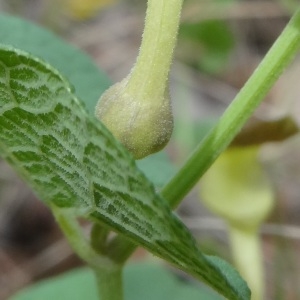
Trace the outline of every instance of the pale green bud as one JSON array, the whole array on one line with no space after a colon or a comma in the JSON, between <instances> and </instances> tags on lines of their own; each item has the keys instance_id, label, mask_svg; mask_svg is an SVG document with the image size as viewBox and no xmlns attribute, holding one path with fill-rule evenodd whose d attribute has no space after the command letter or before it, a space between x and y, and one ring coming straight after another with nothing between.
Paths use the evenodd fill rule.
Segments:
<instances>
[{"instance_id":1,"label":"pale green bud","mask_svg":"<svg viewBox=\"0 0 300 300\"><path fill-rule=\"evenodd\" d=\"M274 194L272 185L259 162L258 158L259 146L251 146L247 147L237 147L229 148L224 152L220 156L201 179L201 197L206 206L216 213L221 216L229 223L238 228L250 231L257 228L263 222L270 212L273 206Z\"/></svg>"},{"instance_id":2,"label":"pale green bud","mask_svg":"<svg viewBox=\"0 0 300 300\"><path fill-rule=\"evenodd\" d=\"M119 83L115 84L103 94L96 107L96 115L133 155L137 159L143 158L162 149L169 142L173 128L173 118L171 108L170 98L168 90L168 80L173 51L175 46L183 0L176 0L174 1L148 1L144 32L140 49L136 62L129 75Z\"/></svg>"},{"instance_id":3,"label":"pale green bud","mask_svg":"<svg viewBox=\"0 0 300 300\"><path fill-rule=\"evenodd\" d=\"M150 96L144 93L132 92L126 88L128 83L128 77L120 82L115 84L104 93L100 99L96 107L96 115L112 133L133 155L135 159L140 159L145 157L162 149L169 142L173 129L173 120L170 97L168 91L154 99Z\"/></svg>"}]
</instances>

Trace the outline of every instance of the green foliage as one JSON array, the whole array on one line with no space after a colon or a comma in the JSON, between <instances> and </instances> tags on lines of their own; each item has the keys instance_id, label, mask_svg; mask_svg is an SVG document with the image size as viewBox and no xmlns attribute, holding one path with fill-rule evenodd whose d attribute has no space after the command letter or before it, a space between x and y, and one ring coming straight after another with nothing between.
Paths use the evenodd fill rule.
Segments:
<instances>
[{"instance_id":1,"label":"green foliage","mask_svg":"<svg viewBox=\"0 0 300 300\"><path fill-rule=\"evenodd\" d=\"M191 274L202 279L229 299L249 299L249 291L245 283L227 263L203 255L197 248L189 232L184 226L172 213L164 201L155 191L154 187L136 166L134 161L125 149L118 143L104 126L86 112L65 79L54 69L47 64L22 51L2 46L0 52L0 153L33 188L46 203L71 211L77 216L88 218L106 224L152 252Z\"/></svg>"},{"instance_id":2,"label":"green foliage","mask_svg":"<svg viewBox=\"0 0 300 300\"><path fill-rule=\"evenodd\" d=\"M230 54L234 46L234 37L229 27L225 22L216 20L212 20L208 21L204 21L199 23L185 23L181 25L179 35L182 40L183 45L188 54L186 60L202 70L209 73L216 73L226 66Z\"/></svg>"},{"instance_id":3,"label":"green foliage","mask_svg":"<svg viewBox=\"0 0 300 300\"><path fill-rule=\"evenodd\" d=\"M183 300L181 299L194 300L204 299L209 300L220 300L221 297L209 291L204 287L190 284L184 281L181 281L172 274L159 265L151 263L145 263L141 264L131 264L124 268L124 281L125 299L136 300L144 299L151 300ZM11 300L53 300L51 299L62 300L70 299L75 300L80 300L84 299L95 300L99 299L92 272L91 270L83 269L79 269L67 273L56 278L43 281L32 286L26 289L10 299Z\"/></svg>"},{"instance_id":4,"label":"green foliage","mask_svg":"<svg viewBox=\"0 0 300 300\"><path fill-rule=\"evenodd\" d=\"M75 96L70 85L58 72L49 65L25 52L16 49L12 47L1 46L0 54L0 153L36 191L39 196L48 204L66 215L87 218L112 228L130 240L145 247L153 253L165 259L194 276L202 279L229 299L249 299L250 293L245 283L233 269L224 261L218 258L203 255L197 248L189 232L184 226L172 213L162 197L157 194L154 187L136 166L134 160L104 126L85 111L81 103ZM261 64L217 124L194 152L188 161L163 189L162 194L174 207L184 196L230 142L246 121L284 69L300 48L300 10L294 16Z\"/></svg>"},{"instance_id":5,"label":"green foliage","mask_svg":"<svg viewBox=\"0 0 300 300\"><path fill-rule=\"evenodd\" d=\"M109 86L110 82L105 74L98 69L89 57L76 48L65 42L51 32L24 20L7 15L0 14L0 42L3 44L11 45L17 48L27 51L32 54L45 60L65 75L73 86L76 87L76 93L80 99L84 99L87 108L90 112L94 113L94 108L99 97Z\"/></svg>"},{"instance_id":6,"label":"green foliage","mask_svg":"<svg viewBox=\"0 0 300 300\"><path fill-rule=\"evenodd\" d=\"M162 194L172 206L176 206L182 199L194 186L216 159L229 145L268 93L270 89L289 64L294 59L300 48L300 9L293 16L283 31L257 68L220 118L218 122L196 148L180 170L176 173L168 184L162 189Z\"/></svg>"},{"instance_id":7,"label":"green foliage","mask_svg":"<svg viewBox=\"0 0 300 300\"><path fill-rule=\"evenodd\" d=\"M29 52L43 59L64 74L76 91L76 95L82 100L90 113L94 115L94 110L99 97L109 86L110 82L106 75L97 67L89 57L78 49L65 42L54 34L25 20L20 19L12 16L0 14L0 39L1 43L11 45ZM163 186L174 172L174 168L165 154L161 154L153 155L145 159L138 162L138 166L145 172L147 176L153 183L159 187Z\"/></svg>"},{"instance_id":8,"label":"green foliage","mask_svg":"<svg viewBox=\"0 0 300 300\"><path fill-rule=\"evenodd\" d=\"M172 165L166 153L162 151L156 154L147 157L142 160L140 160L136 162L138 167L145 172L147 176L152 182L156 187L161 188L175 173L176 169L174 165Z\"/></svg>"}]
</instances>

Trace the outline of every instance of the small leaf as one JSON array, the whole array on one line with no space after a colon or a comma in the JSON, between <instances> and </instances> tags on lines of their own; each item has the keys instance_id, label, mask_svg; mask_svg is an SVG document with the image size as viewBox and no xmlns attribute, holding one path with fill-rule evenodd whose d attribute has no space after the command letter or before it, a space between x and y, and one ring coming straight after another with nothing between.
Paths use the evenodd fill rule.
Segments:
<instances>
[{"instance_id":1,"label":"small leaf","mask_svg":"<svg viewBox=\"0 0 300 300\"><path fill-rule=\"evenodd\" d=\"M143 171L144 171L147 176L157 188L162 188L175 173L176 169L174 165L173 166L171 162L167 155L164 151L161 151L161 152L154 154L136 162L138 167Z\"/></svg>"},{"instance_id":2,"label":"small leaf","mask_svg":"<svg viewBox=\"0 0 300 300\"><path fill-rule=\"evenodd\" d=\"M181 44L183 48L182 55L183 59L196 66L201 68L204 71L210 73L218 73L226 66L231 52L234 46L234 37L225 21L208 20L210 21L204 21L197 23L183 23L180 27L179 36L182 40Z\"/></svg>"},{"instance_id":3,"label":"small leaf","mask_svg":"<svg viewBox=\"0 0 300 300\"><path fill-rule=\"evenodd\" d=\"M85 101L85 105L90 112L94 114L94 109L99 97L110 85L110 81L104 73L99 70L88 56L78 49L62 40L51 32L25 20L17 18L12 16L0 14L0 43L10 45L26 51L43 59L48 62L66 76L72 85L76 87L76 94Z\"/></svg>"},{"instance_id":4,"label":"small leaf","mask_svg":"<svg viewBox=\"0 0 300 300\"><path fill-rule=\"evenodd\" d=\"M190 284L184 281L180 281L171 273L162 267L156 264L144 263L132 264L125 267L124 274L124 281L125 299L132 300L138 300L142 299L153 300L197 300L201 299L210 300L221 300L220 296L217 295L203 287ZM51 299L60 300L64 300L68 299L77 300L87 299L92 300L99 300L99 298L94 280L94 276L91 270L83 269L77 269L59 276L54 279L50 279L39 282L10 298L10 300L46 300Z\"/></svg>"},{"instance_id":5,"label":"small leaf","mask_svg":"<svg viewBox=\"0 0 300 300\"><path fill-rule=\"evenodd\" d=\"M84 102L89 112L94 115L95 107L100 95L109 87L110 82L103 72L97 68L90 58L86 54L58 37L51 32L25 20L20 19L12 16L0 14L0 41L5 44L9 44L22 49L42 58L63 73L66 77L76 89L76 93ZM147 177L155 183L159 187L163 186L169 178L174 168L165 154L162 153L157 155L153 155L145 159L138 162L139 167L146 173Z\"/></svg>"},{"instance_id":6,"label":"small leaf","mask_svg":"<svg viewBox=\"0 0 300 300\"><path fill-rule=\"evenodd\" d=\"M189 273L203 280L229 299L249 299L250 293L245 283L234 269L227 264L205 257L198 249L190 233L182 223L173 215L165 201L156 193L154 187L136 166L135 162L129 154L102 124L86 112L79 101L74 95L68 82L55 70L47 64L22 51L2 46L0 52L0 153L33 188L42 200L61 209L73 210L75 215L96 220L107 225L153 253L165 259Z\"/></svg>"}]
</instances>

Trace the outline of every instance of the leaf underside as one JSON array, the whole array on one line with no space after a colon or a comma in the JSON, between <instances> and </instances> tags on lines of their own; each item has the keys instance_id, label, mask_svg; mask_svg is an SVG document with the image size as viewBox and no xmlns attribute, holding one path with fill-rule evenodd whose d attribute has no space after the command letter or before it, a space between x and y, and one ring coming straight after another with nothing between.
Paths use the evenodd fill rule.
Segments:
<instances>
[{"instance_id":1,"label":"leaf underside","mask_svg":"<svg viewBox=\"0 0 300 300\"><path fill-rule=\"evenodd\" d=\"M2 44L11 45L16 48L19 48L45 60L65 75L72 86L76 86L76 94L80 99L84 99L84 103L87 109L92 113L100 95L111 85L110 81L107 77L93 62L90 57L66 42L50 31L36 25L23 19L17 18L13 16L0 13L0 40Z\"/></svg>"},{"instance_id":2,"label":"leaf underside","mask_svg":"<svg viewBox=\"0 0 300 300\"><path fill-rule=\"evenodd\" d=\"M198 249L192 236L183 224L174 216L165 202L155 191L153 186L136 166L130 154L118 143L104 126L85 111L79 100L75 97L69 84L57 71L47 64L22 51L5 46L0 46L0 153L32 187L44 202L65 209L72 210L77 216L96 219L112 228L153 253L163 258L189 273L203 280L220 293L229 299L249 299L250 295L248 287L235 270L228 264L220 259L203 255Z\"/></svg>"},{"instance_id":3,"label":"leaf underside","mask_svg":"<svg viewBox=\"0 0 300 300\"><path fill-rule=\"evenodd\" d=\"M48 62L66 76L71 85L76 87L76 96L84 101L85 106L90 114L94 114L94 109L98 100L100 95L111 85L110 81L107 77L94 63L88 55L66 42L53 33L26 20L3 14L0 13L0 41L4 44L11 45L16 48L19 48L43 59ZM155 185L157 187L162 187L170 178L175 172L175 168L170 162L166 154L163 151L139 161L138 166Z\"/></svg>"}]
</instances>

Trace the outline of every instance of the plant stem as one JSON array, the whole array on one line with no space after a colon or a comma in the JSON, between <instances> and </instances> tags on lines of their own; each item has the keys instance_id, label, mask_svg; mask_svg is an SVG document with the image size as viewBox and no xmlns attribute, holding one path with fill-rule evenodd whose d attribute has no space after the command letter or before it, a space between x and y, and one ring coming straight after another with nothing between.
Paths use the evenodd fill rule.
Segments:
<instances>
[{"instance_id":1,"label":"plant stem","mask_svg":"<svg viewBox=\"0 0 300 300\"><path fill-rule=\"evenodd\" d=\"M100 268L94 269L95 275L96 275L97 285L100 297L101 300L123 300L123 290L122 285L123 287L122 272L123 268L119 266L119 268L110 269Z\"/></svg>"},{"instance_id":2,"label":"plant stem","mask_svg":"<svg viewBox=\"0 0 300 300\"><path fill-rule=\"evenodd\" d=\"M60 227L67 239L69 243L78 256L86 262L93 268L104 267L108 268L110 267L114 267L114 263L106 257L102 256L93 249L90 242L87 238L78 222L77 217L70 211L59 208L53 205L51 208L54 215Z\"/></svg>"},{"instance_id":3,"label":"plant stem","mask_svg":"<svg viewBox=\"0 0 300 300\"><path fill-rule=\"evenodd\" d=\"M218 123L198 147L182 168L164 188L161 193L173 208L180 202L219 155L228 145L250 116L288 64L293 59L300 47L300 10L298 10L260 65L223 115ZM132 71L130 83L127 88L132 91L139 87L141 79L149 85L145 94L156 92L159 94L166 89L163 83L167 81L172 54L176 39L182 0L149 0L144 35L140 53L136 65ZM95 271L101 299L106 300L123 300L122 281L122 264L116 264L107 257L100 256L86 239L75 217L70 214L62 213L54 209L57 220L72 246L79 256L89 263ZM258 243L257 237L252 236L251 242L248 235L247 240L247 252L254 249L257 256ZM127 250L121 260L125 260L135 249L131 242L122 241L122 248ZM153 51L152 36L158 33L158 37L154 45L156 49L164 48L171 54L167 57L165 53L159 56L159 51ZM232 230L233 245L239 243L245 238L241 232ZM153 66L158 64L162 67L157 77L150 75ZM258 297L261 293L259 288ZM253 283L253 287L258 283Z\"/></svg>"},{"instance_id":4,"label":"plant stem","mask_svg":"<svg viewBox=\"0 0 300 300\"><path fill-rule=\"evenodd\" d=\"M140 99L147 99L150 94L153 100L159 100L160 96L164 94L167 86L169 72L177 37L177 33L180 19L180 14L182 6L183 0L148 0L144 32L141 46L137 61L130 75L130 79L126 88L126 92L133 94L142 91L144 95L140 95Z\"/></svg>"},{"instance_id":5,"label":"plant stem","mask_svg":"<svg viewBox=\"0 0 300 300\"><path fill-rule=\"evenodd\" d=\"M136 248L137 246L122 235L117 235L115 238L110 241L107 245L107 252L109 256L109 258L115 262L120 264L124 263Z\"/></svg>"},{"instance_id":6,"label":"plant stem","mask_svg":"<svg viewBox=\"0 0 300 300\"><path fill-rule=\"evenodd\" d=\"M110 239L108 238L110 231L108 227L103 227L102 224L94 223L92 228L91 235L91 244L92 248L100 254L108 258L112 261L117 265L122 265L131 254L136 249L136 245L128 240L128 239L121 235L117 235Z\"/></svg>"},{"instance_id":7,"label":"plant stem","mask_svg":"<svg viewBox=\"0 0 300 300\"><path fill-rule=\"evenodd\" d=\"M183 0L148 0L147 12L143 37L140 52L135 65L130 75L130 79L126 87L126 92L130 94L138 94L140 99L146 98L150 95L152 101L160 101L167 91L168 83L168 78L173 52L175 46L181 11ZM130 255L135 250L136 246L123 237L118 236L109 242L107 241L108 231L102 225L95 224L91 233L91 240L87 240L75 216L71 211L60 209L53 207L52 209L60 226L76 253L92 267L96 275L100 298L103 300L123 300L122 277L122 273L123 263Z\"/></svg>"},{"instance_id":8,"label":"plant stem","mask_svg":"<svg viewBox=\"0 0 300 300\"><path fill-rule=\"evenodd\" d=\"M251 290L251 300L264 300L264 285L263 266L262 258L260 241L257 229L245 230L237 227L233 225L234 226L229 226L230 243L235 264L242 276L247 282Z\"/></svg>"},{"instance_id":9,"label":"plant stem","mask_svg":"<svg viewBox=\"0 0 300 300\"><path fill-rule=\"evenodd\" d=\"M273 84L300 49L300 8L294 15L284 30L261 63L231 104L227 109L217 124L199 145L194 152L181 168L179 171L161 191L161 195L167 200L172 208L175 208L183 198L198 181L215 160L229 144L265 96ZM128 249L132 248L121 258L124 262L136 248L128 240Z\"/></svg>"},{"instance_id":10,"label":"plant stem","mask_svg":"<svg viewBox=\"0 0 300 300\"><path fill-rule=\"evenodd\" d=\"M102 255L106 255L106 242L110 231L108 227L103 226L102 224L94 223L92 227L91 234L90 233L91 244L92 248L100 254Z\"/></svg>"},{"instance_id":11,"label":"plant stem","mask_svg":"<svg viewBox=\"0 0 300 300\"><path fill-rule=\"evenodd\" d=\"M51 207L52 211L59 225L71 246L77 255L87 263L94 270L97 280L97 285L99 293L99 299L106 300L123 300L122 272L123 264L119 264L112 260L107 255L102 255L93 249L92 243L87 239L78 222L76 217L72 212L72 210L66 210L52 206ZM104 232L104 236L106 235L105 228L103 232L98 226L94 230L94 238L97 233L101 233L100 238ZM96 250L102 250L101 248Z\"/></svg>"},{"instance_id":12,"label":"plant stem","mask_svg":"<svg viewBox=\"0 0 300 300\"><path fill-rule=\"evenodd\" d=\"M162 196L169 202L172 207L176 207L184 197L199 180L204 173L221 153L229 144L264 98L272 86L300 49L300 8L294 15L282 33L272 47L261 63L220 119L218 123L203 140L179 171L161 191Z\"/></svg>"}]
</instances>

